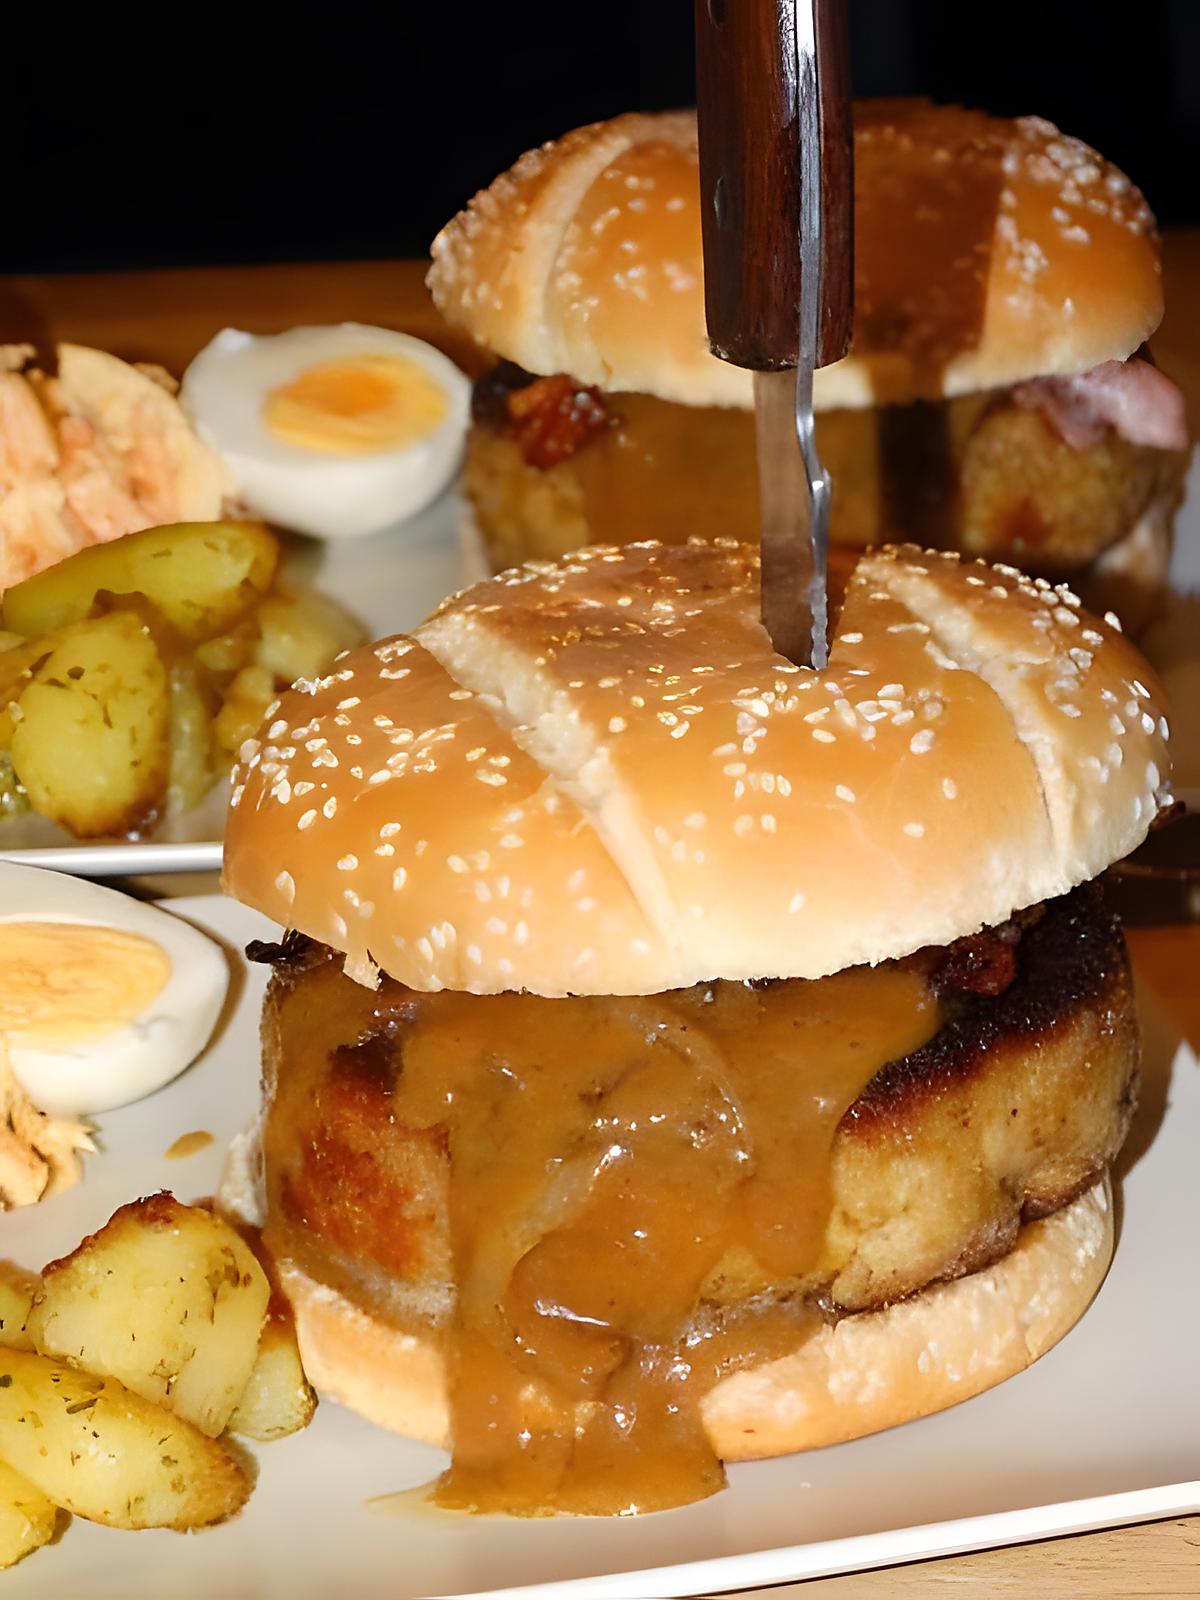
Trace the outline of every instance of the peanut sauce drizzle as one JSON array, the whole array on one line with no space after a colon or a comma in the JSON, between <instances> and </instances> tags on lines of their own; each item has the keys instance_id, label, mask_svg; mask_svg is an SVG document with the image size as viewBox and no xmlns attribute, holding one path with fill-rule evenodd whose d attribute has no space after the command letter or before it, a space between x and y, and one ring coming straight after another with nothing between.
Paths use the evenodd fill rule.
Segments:
<instances>
[{"instance_id":1,"label":"peanut sauce drizzle","mask_svg":"<svg viewBox=\"0 0 1200 1600\"><path fill-rule=\"evenodd\" d=\"M701 1426L702 1396L725 1372L793 1350L820 1319L804 1296L779 1292L815 1273L831 1207L831 1149L838 1121L881 1066L921 1045L937 1030L940 1012L917 963L850 971L816 982L747 986L723 983L648 998L547 1000L520 994L418 996L392 1098L392 1115L406 1128L446 1131L457 1302L448 1343L454 1461L432 1493L443 1507L484 1511L612 1514L665 1508L700 1499L722 1487L725 1476ZM712 1302L725 1282L735 1309L722 1314ZM762 1286L747 1299L736 1291L739 1280Z\"/></svg>"}]
</instances>

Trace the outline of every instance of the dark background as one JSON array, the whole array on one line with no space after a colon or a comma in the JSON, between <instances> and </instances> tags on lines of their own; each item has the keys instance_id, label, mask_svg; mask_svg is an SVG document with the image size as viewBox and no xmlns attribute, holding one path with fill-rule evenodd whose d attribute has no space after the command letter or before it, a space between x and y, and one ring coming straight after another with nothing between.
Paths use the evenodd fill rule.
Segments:
<instances>
[{"instance_id":1,"label":"dark background","mask_svg":"<svg viewBox=\"0 0 1200 1600\"><path fill-rule=\"evenodd\" d=\"M579 123L633 108L654 109L689 103L693 96L692 0L648 0L642 5L563 0L556 6L297 0L287 7L209 0L198 6L151 9L134 1L118 9L0 5L5 155L0 161L0 273L223 262L423 255L439 224L524 149ZM920 93L1010 114L1036 111L1097 146L1139 181L1163 222L1200 221L1200 0L850 0L854 86L858 94Z\"/></svg>"}]
</instances>

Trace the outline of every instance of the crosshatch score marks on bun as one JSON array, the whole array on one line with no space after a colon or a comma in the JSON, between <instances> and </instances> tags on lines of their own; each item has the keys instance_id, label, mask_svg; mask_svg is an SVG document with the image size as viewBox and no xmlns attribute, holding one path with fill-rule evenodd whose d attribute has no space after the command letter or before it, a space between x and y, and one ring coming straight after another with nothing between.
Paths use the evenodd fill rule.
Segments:
<instances>
[{"instance_id":1,"label":"crosshatch score marks on bun","mask_svg":"<svg viewBox=\"0 0 1200 1600\"><path fill-rule=\"evenodd\" d=\"M855 337L851 355L815 375L814 402L818 410L957 395L1040 377L1074 374L1133 354L1158 325L1162 314L1161 272L1153 216L1135 185L1092 149L1039 117L1004 118L920 100L860 101L855 107L856 231ZM710 355L705 331L695 116L690 112L627 115L584 127L528 153L471 201L434 240L429 285L438 308L489 349L534 373L570 372L579 382L702 406L752 404L751 375Z\"/></svg>"},{"instance_id":2,"label":"crosshatch score marks on bun","mask_svg":"<svg viewBox=\"0 0 1200 1600\"><path fill-rule=\"evenodd\" d=\"M757 552L732 542L669 547L653 543L586 550L557 564L532 563L452 596L417 632L345 655L329 676L291 689L242 755L226 837L225 878L241 900L346 954L350 975L372 982L376 965L412 988L569 994L653 993L715 978L814 977L951 941L1091 878L1140 843L1156 813L1167 762L1162 694L1140 655L1112 625L1089 616L1069 590L1002 568L902 546L864 555L848 583L825 672L795 667L774 652L760 621Z\"/></svg>"}]
</instances>

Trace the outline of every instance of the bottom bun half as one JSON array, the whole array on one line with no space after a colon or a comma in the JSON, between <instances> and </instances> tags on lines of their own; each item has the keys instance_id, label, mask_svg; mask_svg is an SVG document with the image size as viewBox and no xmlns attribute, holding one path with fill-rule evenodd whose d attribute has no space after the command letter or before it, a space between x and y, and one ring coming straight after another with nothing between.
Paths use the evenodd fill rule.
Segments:
<instances>
[{"instance_id":1,"label":"bottom bun half","mask_svg":"<svg viewBox=\"0 0 1200 1600\"><path fill-rule=\"evenodd\" d=\"M766 1458L850 1440L937 1411L979 1394L1025 1369L1056 1344L1083 1315L1105 1276L1113 1250L1112 1196L1107 1178L1064 1209L1023 1227L1012 1251L987 1268L886 1308L847 1316L821 1329L792 1354L724 1378L702 1402L706 1429L716 1454L728 1461ZM316 1389L387 1429L445 1447L450 1437L444 1358L434 1337L401 1332L364 1312L339 1294L281 1262L281 1282L294 1307L304 1367Z\"/></svg>"}]
</instances>

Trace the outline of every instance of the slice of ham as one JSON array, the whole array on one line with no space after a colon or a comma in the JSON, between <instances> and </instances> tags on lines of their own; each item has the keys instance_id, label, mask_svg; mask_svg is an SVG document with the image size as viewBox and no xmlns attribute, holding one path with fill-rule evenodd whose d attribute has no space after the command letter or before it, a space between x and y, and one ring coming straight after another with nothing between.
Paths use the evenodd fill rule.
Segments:
<instances>
[{"instance_id":1,"label":"slice of ham","mask_svg":"<svg viewBox=\"0 0 1200 1600\"><path fill-rule=\"evenodd\" d=\"M1148 361L1135 357L1123 362L1109 361L1073 378L1036 379L1016 386L1011 393L1018 404L1040 411L1068 444L1082 450L1096 444L1109 426L1133 445L1181 452L1189 446L1184 397L1176 385Z\"/></svg>"}]
</instances>

